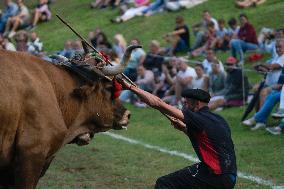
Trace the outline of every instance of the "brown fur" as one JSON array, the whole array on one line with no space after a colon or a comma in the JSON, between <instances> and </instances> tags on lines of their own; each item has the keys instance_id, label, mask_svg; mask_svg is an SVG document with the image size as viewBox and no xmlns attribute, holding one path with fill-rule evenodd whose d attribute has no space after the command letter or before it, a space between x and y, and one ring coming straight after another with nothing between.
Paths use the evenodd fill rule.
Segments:
<instances>
[{"instance_id":1,"label":"brown fur","mask_svg":"<svg viewBox=\"0 0 284 189\"><path fill-rule=\"evenodd\" d=\"M43 175L55 154L61 147L75 139L78 135L89 132L94 133L108 130L115 126L122 116L114 112L118 109L125 111L118 102L112 101L110 92L105 88L109 88L111 84L103 81L95 83L93 86L84 85L84 81L75 75L60 67L51 64L31 55L0 50L0 186L14 185L18 189L31 189L35 188L40 176ZM74 95L74 89L78 89L79 98Z\"/></svg>"}]
</instances>

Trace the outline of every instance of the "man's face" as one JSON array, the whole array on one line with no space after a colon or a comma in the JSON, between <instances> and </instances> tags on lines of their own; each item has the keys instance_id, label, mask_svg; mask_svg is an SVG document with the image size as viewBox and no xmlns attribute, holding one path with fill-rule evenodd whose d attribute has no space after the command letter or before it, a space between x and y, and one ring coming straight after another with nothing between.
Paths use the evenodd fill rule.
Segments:
<instances>
[{"instance_id":1,"label":"man's face","mask_svg":"<svg viewBox=\"0 0 284 189\"><path fill-rule=\"evenodd\" d=\"M211 21L211 16L209 12L204 12L203 15L203 19L207 22Z\"/></svg>"},{"instance_id":2,"label":"man's face","mask_svg":"<svg viewBox=\"0 0 284 189\"><path fill-rule=\"evenodd\" d=\"M241 16L240 19L240 23L243 27L248 21L247 18L243 16Z\"/></svg>"},{"instance_id":3,"label":"man's face","mask_svg":"<svg viewBox=\"0 0 284 189\"><path fill-rule=\"evenodd\" d=\"M284 54L284 41L278 41L276 45L276 50L278 55L280 56Z\"/></svg>"},{"instance_id":4,"label":"man's face","mask_svg":"<svg viewBox=\"0 0 284 189\"><path fill-rule=\"evenodd\" d=\"M188 109L194 112L197 112L198 110L198 100L188 98L184 98L183 105L184 103L183 107L184 109Z\"/></svg>"},{"instance_id":5,"label":"man's face","mask_svg":"<svg viewBox=\"0 0 284 189\"><path fill-rule=\"evenodd\" d=\"M208 50L206 54L206 59L210 62L214 60L215 55L213 51L212 50Z\"/></svg>"}]
</instances>

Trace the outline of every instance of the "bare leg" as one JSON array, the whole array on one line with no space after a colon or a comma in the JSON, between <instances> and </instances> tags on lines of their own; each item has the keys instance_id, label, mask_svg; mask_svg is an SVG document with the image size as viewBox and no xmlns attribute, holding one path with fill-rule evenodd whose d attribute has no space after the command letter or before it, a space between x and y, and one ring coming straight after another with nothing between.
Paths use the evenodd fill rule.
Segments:
<instances>
[{"instance_id":1,"label":"bare leg","mask_svg":"<svg viewBox=\"0 0 284 189\"><path fill-rule=\"evenodd\" d=\"M16 32L16 31L20 25L21 23L21 19L20 18L16 18L13 24L13 26L11 30L12 32Z\"/></svg>"},{"instance_id":2,"label":"bare leg","mask_svg":"<svg viewBox=\"0 0 284 189\"><path fill-rule=\"evenodd\" d=\"M33 20L32 26L36 26L36 25L38 22L40 18L41 14L39 11L35 10Z\"/></svg>"}]
</instances>

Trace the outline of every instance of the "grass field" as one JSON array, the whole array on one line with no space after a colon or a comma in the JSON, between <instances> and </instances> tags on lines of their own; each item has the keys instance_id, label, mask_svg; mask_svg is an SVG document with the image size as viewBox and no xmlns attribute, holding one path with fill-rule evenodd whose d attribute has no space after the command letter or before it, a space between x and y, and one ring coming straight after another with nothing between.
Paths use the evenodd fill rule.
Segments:
<instances>
[{"instance_id":1,"label":"grass field","mask_svg":"<svg viewBox=\"0 0 284 189\"><path fill-rule=\"evenodd\" d=\"M78 147L74 145L68 145L60 151L50 168L40 182L38 188L86 188L115 189L144 189L153 188L156 178L194 163L183 158L169 155L153 149L148 149L140 145L130 144L124 141L114 139L107 135L97 134L90 145L83 147ZM139 17L122 24L110 24L109 19L117 15L118 11L102 10L92 10L87 6L91 0L58 0L52 6L53 12L61 15L67 20L81 33L85 36L92 30L98 27L102 28L110 38L116 33L122 33L129 40L136 37L140 38L146 50L150 40L155 39L159 40L163 43L161 36L174 27L174 17L182 14L186 19L186 24L191 25L200 20L201 10L208 9L213 13L214 17L227 19L245 10L236 9L233 5L233 0L209 0L205 3L194 8L176 13L162 13L146 19ZM241 189L268 188L278 185L284 185L284 141L283 136L274 137L263 131L251 132L239 124L243 108L225 109L220 114L224 116L230 124L235 145L239 171L262 178L273 183L259 184L247 179L239 178L236 188ZM186 136L171 128L168 121L157 111L150 109L138 109L130 105L126 105L132 112L132 118L128 131L121 131L111 132L152 145L193 155L193 150ZM264 5L257 8L251 8L244 11L258 30L263 26L270 27L283 27L284 19L284 0L269 0ZM36 30L45 44L46 50L55 51L63 48L64 41L75 36L54 17L50 24L41 24ZM249 78L252 83L258 82L261 76L249 73ZM35 0L29 0L27 4L34 5ZM271 119L270 126L278 122ZM220 54L221 59L227 56Z\"/></svg>"}]
</instances>

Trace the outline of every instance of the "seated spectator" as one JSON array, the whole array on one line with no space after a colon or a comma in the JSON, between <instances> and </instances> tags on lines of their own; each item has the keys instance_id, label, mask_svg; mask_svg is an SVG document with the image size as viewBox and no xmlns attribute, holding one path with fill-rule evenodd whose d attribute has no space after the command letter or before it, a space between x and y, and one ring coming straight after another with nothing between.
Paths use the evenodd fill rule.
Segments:
<instances>
[{"instance_id":1,"label":"seated spectator","mask_svg":"<svg viewBox=\"0 0 284 189\"><path fill-rule=\"evenodd\" d=\"M176 100L175 105L181 106L181 91L187 88L192 88L192 83L193 79L197 76L195 70L191 67L186 64L182 59L178 59L177 65L178 71L175 81L175 94Z\"/></svg>"},{"instance_id":2,"label":"seated spectator","mask_svg":"<svg viewBox=\"0 0 284 189\"><path fill-rule=\"evenodd\" d=\"M218 31L219 29L218 23L216 19L212 17L209 11L208 10L204 10L206 11L203 11L203 18L202 22L198 23L194 25L193 26L193 31L196 38L194 43L192 47L192 50L194 50L202 46L205 42L204 36L205 36L207 29L208 24L211 22L215 23L214 24L215 31Z\"/></svg>"},{"instance_id":3,"label":"seated spectator","mask_svg":"<svg viewBox=\"0 0 284 189\"><path fill-rule=\"evenodd\" d=\"M136 68L137 70L138 65L142 65L145 59L145 55L146 55L145 51L141 48L137 48L132 51L131 56L129 60L129 62L124 72L124 74L130 78L130 79L135 81L137 77L137 73ZM132 39L130 44L133 45L140 45L140 41L137 39Z\"/></svg>"},{"instance_id":4,"label":"seated spectator","mask_svg":"<svg viewBox=\"0 0 284 189\"><path fill-rule=\"evenodd\" d=\"M113 44L112 48L114 52L114 54L115 52L120 59L123 57L123 56L127 46L127 43L125 39L122 34L116 34L113 39Z\"/></svg>"},{"instance_id":5,"label":"seated spectator","mask_svg":"<svg viewBox=\"0 0 284 189\"><path fill-rule=\"evenodd\" d=\"M225 21L224 19L220 19L218 20L219 30L217 30L216 35L216 39L217 37L216 42L215 49L218 50L227 51L229 48L229 41L230 43L229 33L227 28L225 28Z\"/></svg>"},{"instance_id":6,"label":"seated spectator","mask_svg":"<svg viewBox=\"0 0 284 189\"><path fill-rule=\"evenodd\" d=\"M235 0L235 5L240 8L248 8L248 7L260 5L264 3L265 2L267 1L265 0L245 0L241 1L239 0Z\"/></svg>"},{"instance_id":7,"label":"seated spectator","mask_svg":"<svg viewBox=\"0 0 284 189\"><path fill-rule=\"evenodd\" d=\"M206 34L204 36L205 41L204 45L192 51L191 54L194 58L195 57L205 53L207 49L215 49L216 44L217 40L216 33L217 31L215 29L214 24L215 23L211 22L209 24L208 22Z\"/></svg>"},{"instance_id":8,"label":"seated spectator","mask_svg":"<svg viewBox=\"0 0 284 189\"><path fill-rule=\"evenodd\" d=\"M88 35L89 41L91 43L93 47L97 48L97 39L98 35L103 31L99 28L96 28L95 31L93 31L89 32L89 37Z\"/></svg>"},{"instance_id":9,"label":"seated spectator","mask_svg":"<svg viewBox=\"0 0 284 189\"><path fill-rule=\"evenodd\" d=\"M221 61L219 60L218 59L215 54L213 50L212 49L208 49L207 51L206 49L206 57L204 61L203 60L202 65L204 69L205 74L209 75L212 71L212 65L216 63L217 62L218 62L220 71L223 73L225 73L225 70L223 65Z\"/></svg>"},{"instance_id":10,"label":"seated spectator","mask_svg":"<svg viewBox=\"0 0 284 189\"><path fill-rule=\"evenodd\" d=\"M97 34L96 37L96 47L98 51L103 51L105 52L111 49L112 49L112 45L111 44L108 40L106 34L103 32L101 32Z\"/></svg>"},{"instance_id":11,"label":"seated spectator","mask_svg":"<svg viewBox=\"0 0 284 189\"><path fill-rule=\"evenodd\" d=\"M19 31L18 31L15 36L14 38L16 43L16 50L18 51L27 52L28 50L28 39L29 37L27 32L23 30Z\"/></svg>"},{"instance_id":12,"label":"seated spectator","mask_svg":"<svg viewBox=\"0 0 284 189\"><path fill-rule=\"evenodd\" d=\"M177 16L176 19L176 26L173 32L171 32L165 35L165 38L167 42L171 43L171 50L173 54L175 54L179 52L185 52L189 50L190 48L190 35L188 26L184 23L184 18L181 16Z\"/></svg>"},{"instance_id":13,"label":"seated spectator","mask_svg":"<svg viewBox=\"0 0 284 189\"><path fill-rule=\"evenodd\" d=\"M74 56L75 55L79 54L80 55L84 54L84 50L82 44L83 43L79 40L74 40L76 41L73 41L71 45L74 52Z\"/></svg>"},{"instance_id":14,"label":"seated spectator","mask_svg":"<svg viewBox=\"0 0 284 189\"><path fill-rule=\"evenodd\" d=\"M246 52L248 50L256 50L258 47L258 43L257 39L256 32L253 26L249 23L248 18L245 14L240 14L240 18L241 26L238 35L238 39L232 39L230 45L231 45L232 55L232 56L236 58L239 56L240 60L243 61L244 59L244 52Z\"/></svg>"},{"instance_id":15,"label":"seated spectator","mask_svg":"<svg viewBox=\"0 0 284 189\"><path fill-rule=\"evenodd\" d=\"M52 14L49 8L48 4L48 0L39 0L39 3L33 12L32 18L31 22L32 21L31 25L27 28L29 29L33 29L37 24L37 23L41 21L41 22L45 22L50 20L52 15Z\"/></svg>"},{"instance_id":16,"label":"seated spectator","mask_svg":"<svg viewBox=\"0 0 284 189\"><path fill-rule=\"evenodd\" d=\"M43 51L43 44L39 38L36 32L32 32L30 35L30 39L27 45L28 45L28 52L32 54L36 54L34 55L38 54Z\"/></svg>"},{"instance_id":17,"label":"seated spectator","mask_svg":"<svg viewBox=\"0 0 284 189\"><path fill-rule=\"evenodd\" d=\"M140 14L142 14L142 11L146 9L150 2L149 0L134 0L134 7L128 9L124 11L123 10L123 14L115 18L110 20L111 22L116 23L124 22L131 19L132 18Z\"/></svg>"},{"instance_id":18,"label":"seated spectator","mask_svg":"<svg viewBox=\"0 0 284 189\"><path fill-rule=\"evenodd\" d=\"M145 59L143 63L143 65L145 68L154 72L161 73L162 69L161 67L163 62L164 62L164 57L160 55L161 51L160 44L158 41L154 40L153 39L150 43L150 50L146 55Z\"/></svg>"},{"instance_id":19,"label":"seated spectator","mask_svg":"<svg viewBox=\"0 0 284 189\"><path fill-rule=\"evenodd\" d=\"M152 92L154 89L154 84L155 86L154 80L154 76L153 72L144 68L143 65L139 65L137 68L137 79L135 82L139 87L140 88L148 92L152 93ZM121 94L120 96L120 100L123 102L126 102L130 100L131 102L140 107L143 106L143 103L139 101L141 100L135 99L134 93L128 90L124 90Z\"/></svg>"},{"instance_id":20,"label":"seated spectator","mask_svg":"<svg viewBox=\"0 0 284 189\"><path fill-rule=\"evenodd\" d=\"M280 100L281 91L280 93L280 91L282 87L282 85L277 85L275 86L274 86L273 90L267 97L263 105L257 113L251 118L242 122L244 125L249 126L250 126L252 131L253 131L266 127L266 123L268 118L274 107Z\"/></svg>"},{"instance_id":21,"label":"seated spectator","mask_svg":"<svg viewBox=\"0 0 284 189\"><path fill-rule=\"evenodd\" d=\"M229 57L226 61L226 66L229 66L226 68L227 72L227 76L224 90L219 93L223 96L223 98L219 98L216 100L211 100L208 106L209 106L210 109L215 109L221 107L238 107L243 105L244 101L246 101L248 93L248 86L249 88L248 80L246 76L244 76L244 87L243 84L243 75L242 70L237 68L237 61L238 60L233 57ZM242 90L244 89L245 91Z\"/></svg>"},{"instance_id":22,"label":"seated spectator","mask_svg":"<svg viewBox=\"0 0 284 189\"><path fill-rule=\"evenodd\" d=\"M222 93L225 88L225 85L226 77L225 73L221 71L219 62L215 62L217 63L212 63L212 70L209 74L209 90L211 97L211 98L213 102L215 98L219 96L222 96Z\"/></svg>"},{"instance_id":23,"label":"seated spectator","mask_svg":"<svg viewBox=\"0 0 284 189\"><path fill-rule=\"evenodd\" d=\"M195 89L202 89L206 91L208 91L209 85L209 80L208 76L204 73L204 69L202 65L203 64L197 64L195 67L196 77L193 78L192 83L192 88Z\"/></svg>"},{"instance_id":24,"label":"seated spectator","mask_svg":"<svg viewBox=\"0 0 284 189\"><path fill-rule=\"evenodd\" d=\"M4 10L0 16L0 33L3 33L5 29L6 24L9 18L14 16L16 15L18 11L18 7L16 3L15 3L11 0L3 0L5 9Z\"/></svg>"},{"instance_id":25,"label":"seated spectator","mask_svg":"<svg viewBox=\"0 0 284 189\"><path fill-rule=\"evenodd\" d=\"M265 81L265 85L263 89L261 90L260 94L259 103L259 107L257 107L257 110L262 106L267 95L272 91L272 87L277 84L278 81L281 74L281 70L283 69L284 63L284 55L282 51L281 50L277 50L277 57L272 60L271 63L265 63L257 64L255 67L256 70L260 71L267 72L267 75ZM282 47L284 45L283 40L284 39L278 39L276 43L279 47Z\"/></svg>"},{"instance_id":26,"label":"seated spectator","mask_svg":"<svg viewBox=\"0 0 284 189\"><path fill-rule=\"evenodd\" d=\"M231 39L235 39L238 38L238 34L240 29L240 26L238 26L237 21L235 18L231 18L228 22L229 28L228 27L228 32L229 42Z\"/></svg>"},{"instance_id":27,"label":"seated spectator","mask_svg":"<svg viewBox=\"0 0 284 189\"><path fill-rule=\"evenodd\" d=\"M5 36L9 36L7 37L11 38L16 34L16 30L20 28L20 27L24 27L28 25L30 20L30 14L28 9L24 3L24 0L17 0L17 4L19 8L17 14L14 16L9 18L6 24L4 35Z\"/></svg>"},{"instance_id":28,"label":"seated spectator","mask_svg":"<svg viewBox=\"0 0 284 189\"><path fill-rule=\"evenodd\" d=\"M258 41L260 49L267 53L271 54L272 57L266 62L268 63L272 63L273 60L278 57L276 50L276 40L279 39L284 38L284 29L278 29L274 30L267 28L262 28L262 29L258 37Z\"/></svg>"},{"instance_id":29,"label":"seated spectator","mask_svg":"<svg viewBox=\"0 0 284 189\"><path fill-rule=\"evenodd\" d=\"M64 48L63 50L59 52L59 55L61 55L69 59L71 59L74 55L75 53L72 46L72 42L71 40L67 40L65 43Z\"/></svg>"}]
</instances>

